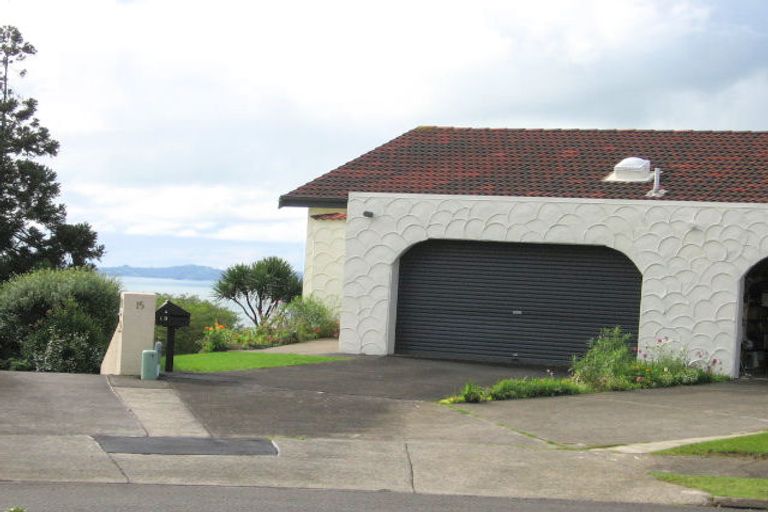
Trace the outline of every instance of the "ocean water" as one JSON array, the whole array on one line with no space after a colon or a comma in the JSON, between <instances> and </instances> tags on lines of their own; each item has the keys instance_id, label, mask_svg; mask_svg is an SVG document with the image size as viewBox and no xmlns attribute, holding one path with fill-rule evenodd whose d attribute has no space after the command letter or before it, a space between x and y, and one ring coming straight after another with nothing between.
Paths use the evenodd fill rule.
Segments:
<instances>
[{"instance_id":1,"label":"ocean water","mask_svg":"<svg viewBox=\"0 0 768 512\"><path fill-rule=\"evenodd\" d=\"M122 283L123 291L136 292L162 293L178 295L183 294L194 295L203 299L212 300L213 296L212 288L215 282L211 281L185 280L121 276L116 276Z\"/></svg>"},{"instance_id":2,"label":"ocean water","mask_svg":"<svg viewBox=\"0 0 768 512\"><path fill-rule=\"evenodd\" d=\"M214 298L212 288L215 281L193 280L184 280L157 278L151 278L124 276L114 276L122 282L122 290L128 292L144 292L160 294L161 293L176 295L184 294L197 296L202 299L209 300L218 304L236 313L242 326L251 326L252 322L244 313L240 307L231 301L225 301L217 302Z\"/></svg>"}]
</instances>

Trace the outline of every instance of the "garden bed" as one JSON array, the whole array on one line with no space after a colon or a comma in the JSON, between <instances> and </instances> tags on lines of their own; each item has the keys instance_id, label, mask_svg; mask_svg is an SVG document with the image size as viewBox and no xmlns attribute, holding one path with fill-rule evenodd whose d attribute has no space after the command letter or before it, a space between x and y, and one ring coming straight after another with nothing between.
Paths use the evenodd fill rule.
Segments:
<instances>
[{"instance_id":1,"label":"garden bed","mask_svg":"<svg viewBox=\"0 0 768 512\"><path fill-rule=\"evenodd\" d=\"M668 339L659 339L653 351L637 354L630 348L629 336L617 327L612 329L603 329L598 337L590 342L588 351L582 356L574 359L569 377L555 377L553 372L546 370L546 376L539 378L528 378L504 379L491 386L484 387L473 383L466 383L459 393L441 400L442 404L475 403L496 400L518 399L570 395L608 391L619 391L701 384L731 380L717 373L719 361L715 359L693 365L688 359L684 349L674 348Z\"/></svg>"}]
</instances>

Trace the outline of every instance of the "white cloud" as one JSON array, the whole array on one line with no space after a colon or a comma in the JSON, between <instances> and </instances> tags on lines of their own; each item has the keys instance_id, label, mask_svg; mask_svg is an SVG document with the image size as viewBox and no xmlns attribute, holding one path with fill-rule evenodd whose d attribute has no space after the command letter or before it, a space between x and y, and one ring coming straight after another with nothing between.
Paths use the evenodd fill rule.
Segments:
<instances>
[{"instance_id":1,"label":"white cloud","mask_svg":"<svg viewBox=\"0 0 768 512\"><path fill-rule=\"evenodd\" d=\"M277 209L277 196L263 191L221 186L210 187L195 185L171 186L121 187L96 184L86 184L68 188L67 196L70 200L69 215L72 220L86 220L91 222L97 231L107 233L113 232L135 235L185 237L262 242L302 242L306 231L306 212L302 209Z\"/></svg>"},{"instance_id":2,"label":"white cloud","mask_svg":"<svg viewBox=\"0 0 768 512\"><path fill-rule=\"evenodd\" d=\"M766 2L716 2L709 0L562 0L522 1L400 0L368 2L345 0L312 1L70 0L0 0L4 23L16 24L40 52L26 63L30 74L17 88L40 100L40 119L62 143L62 152L51 165L59 173L71 217L92 222L101 232L134 236L173 236L175 240L246 241L255 245L304 238L302 209L276 210L277 196L419 124L526 127L765 129L767 45ZM200 241L202 259L213 247Z\"/></svg>"},{"instance_id":3,"label":"white cloud","mask_svg":"<svg viewBox=\"0 0 768 512\"><path fill-rule=\"evenodd\" d=\"M745 77L740 77L732 83L714 91L675 91L660 98L660 102L665 108L660 109L659 114L653 123L671 128L712 129L713 128L729 130L765 130L767 121L766 112L768 112L768 65L763 69Z\"/></svg>"}]
</instances>

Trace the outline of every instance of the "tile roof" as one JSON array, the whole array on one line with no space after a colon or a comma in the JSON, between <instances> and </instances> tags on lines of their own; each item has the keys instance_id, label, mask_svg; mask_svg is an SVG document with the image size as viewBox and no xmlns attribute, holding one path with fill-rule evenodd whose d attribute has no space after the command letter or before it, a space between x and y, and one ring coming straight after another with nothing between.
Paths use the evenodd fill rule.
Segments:
<instances>
[{"instance_id":1,"label":"tile roof","mask_svg":"<svg viewBox=\"0 0 768 512\"><path fill-rule=\"evenodd\" d=\"M662 200L768 203L768 132L611 130L476 129L463 128L419 127L280 197L280 206L344 206L350 191L509 196L628 199L649 199L644 195L652 188L650 183L619 183L602 181L620 160L632 156L648 159L653 167L662 167L662 186L668 191Z\"/></svg>"}]
</instances>

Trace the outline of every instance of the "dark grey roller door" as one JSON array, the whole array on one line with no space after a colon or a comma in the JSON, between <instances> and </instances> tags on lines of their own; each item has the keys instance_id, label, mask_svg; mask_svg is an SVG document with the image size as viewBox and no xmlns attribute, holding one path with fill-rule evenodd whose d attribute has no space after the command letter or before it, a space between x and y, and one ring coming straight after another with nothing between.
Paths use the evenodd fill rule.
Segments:
<instances>
[{"instance_id":1,"label":"dark grey roller door","mask_svg":"<svg viewBox=\"0 0 768 512\"><path fill-rule=\"evenodd\" d=\"M432 240L415 245L401 257L397 308L396 353L433 357L508 362L516 361L547 364L569 364L572 354L584 353L588 340L596 335L602 327L620 326L632 334L635 343L638 329L641 282L641 274L627 257L612 249L594 246Z\"/></svg>"}]
</instances>

